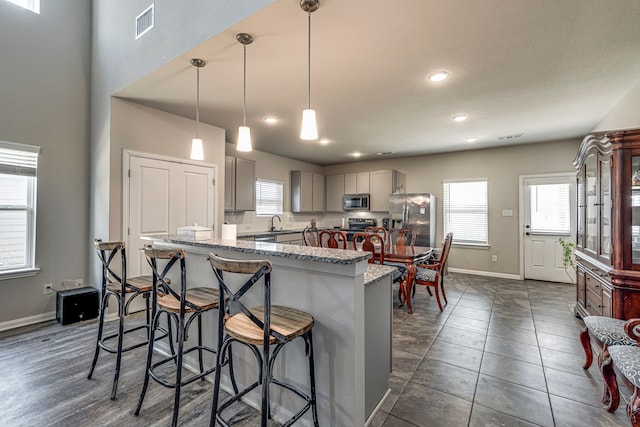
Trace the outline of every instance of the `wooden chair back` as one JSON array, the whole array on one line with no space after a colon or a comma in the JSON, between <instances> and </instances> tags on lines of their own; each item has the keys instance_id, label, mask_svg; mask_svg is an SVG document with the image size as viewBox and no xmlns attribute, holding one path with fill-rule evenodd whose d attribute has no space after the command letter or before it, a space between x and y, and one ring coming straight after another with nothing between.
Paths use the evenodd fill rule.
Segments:
<instances>
[{"instance_id":1,"label":"wooden chair back","mask_svg":"<svg viewBox=\"0 0 640 427\"><path fill-rule=\"evenodd\" d=\"M353 246L355 250L367 251L372 253L372 257L368 261L369 263L376 264L384 264L384 253L385 243L382 236L377 233L358 232L354 234L353 241Z\"/></svg>"},{"instance_id":2,"label":"wooden chair back","mask_svg":"<svg viewBox=\"0 0 640 427\"><path fill-rule=\"evenodd\" d=\"M94 239L93 244L95 249L102 264L102 295L104 295L104 290L109 283L120 283L122 295L124 295L127 277L126 276L126 264L125 243L121 241L104 242L99 239Z\"/></svg>"},{"instance_id":3,"label":"wooden chair back","mask_svg":"<svg viewBox=\"0 0 640 427\"><path fill-rule=\"evenodd\" d=\"M347 244L348 240L347 235L345 231L337 230L324 230L319 233L319 241L321 247L328 248L347 249Z\"/></svg>"},{"instance_id":4,"label":"wooden chair back","mask_svg":"<svg viewBox=\"0 0 640 427\"><path fill-rule=\"evenodd\" d=\"M303 236L303 241L306 246L310 246L319 247L320 245L319 235L318 230L314 227L305 227L302 232Z\"/></svg>"},{"instance_id":5,"label":"wooden chair back","mask_svg":"<svg viewBox=\"0 0 640 427\"><path fill-rule=\"evenodd\" d=\"M383 238L383 242L387 245L389 244L387 231L385 228L381 227L367 226L364 231L366 233L374 233L378 234Z\"/></svg>"},{"instance_id":6,"label":"wooden chair back","mask_svg":"<svg viewBox=\"0 0 640 427\"><path fill-rule=\"evenodd\" d=\"M403 248L408 246L413 247L415 243L417 236L416 232L409 228L402 228L400 229L393 229L389 231L389 244L394 245L399 248Z\"/></svg>"},{"instance_id":7,"label":"wooden chair back","mask_svg":"<svg viewBox=\"0 0 640 427\"><path fill-rule=\"evenodd\" d=\"M453 237L453 233L448 233L445 237L442 249L438 263L439 263L439 272L441 276L444 270L449 254L452 242Z\"/></svg>"}]
</instances>

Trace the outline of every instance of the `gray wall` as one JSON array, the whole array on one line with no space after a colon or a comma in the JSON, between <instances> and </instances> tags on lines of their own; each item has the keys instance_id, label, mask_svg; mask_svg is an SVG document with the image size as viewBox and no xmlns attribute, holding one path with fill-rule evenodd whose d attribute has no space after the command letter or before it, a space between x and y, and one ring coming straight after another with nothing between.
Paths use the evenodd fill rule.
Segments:
<instances>
[{"instance_id":1,"label":"gray wall","mask_svg":"<svg viewBox=\"0 0 640 427\"><path fill-rule=\"evenodd\" d=\"M640 127L640 80L618 103L597 126L595 130L602 131L636 128Z\"/></svg>"},{"instance_id":2,"label":"gray wall","mask_svg":"<svg viewBox=\"0 0 640 427\"><path fill-rule=\"evenodd\" d=\"M111 180L111 172L121 170L121 153L111 147L111 98L113 94L164 64L174 59L275 0L246 0L240 1L218 0L189 0L188 7L182 2L167 0L93 0L93 17L91 99L91 167L90 236L107 236L111 239L122 239L121 230L109 227L121 216L120 206L111 203L121 192L121 188L110 188L117 181ZM155 27L143 37L136 41L134 35L134 21L136 16L148 7L151 3L155 3ZM90 266L90 277L95 281L98 277L98 262L92 258ZM153 151L152 144L147 151Z\"/></svg>"},{"instance_id":3,"label":"gray wall","mask_svg":"<svg viewBox=\"0 0 640 427\"><path fill-rule=\"evenodd\" d=\"M489 206L489 249L456 246L452 247L449 263L450 267L468 270L514 275L520 275L519 222L519 175L571 172L575 171L572 162L576 155L580 140L572 140L472 151L449 153L392 160L364 162L325 167L323 172L327 175L383 169L396 169L406 174L406 192L411 193L434 193L438 201L442 201L443 181L470 178L488 178ZM441 242L443 238L442 205L438 203L436 239ZM503 209L513 209L513 217L503 217L501 213ZM498 263L491 262L491 255L498 255Z\"/></svg>"},{"instance_id":4,"label":"gray wall","mask_svg":"<svg viewBox=\"0 0 640 427\"><path fill-rule=\"evenodd\" d=\"M88 221L89 102L91 18L91 5L89 1L58 0L42 2L39 16L5 1L0 1L0 79L0 140L42 146L38 172L36 264L41 268L40 272L32 277L0 281L0 323L23 319L35 321L50 317L55 310L55 294L43 295L43 283L59 284L64 279L86 278L89 252Z\"/></svg>"}]
</instances>

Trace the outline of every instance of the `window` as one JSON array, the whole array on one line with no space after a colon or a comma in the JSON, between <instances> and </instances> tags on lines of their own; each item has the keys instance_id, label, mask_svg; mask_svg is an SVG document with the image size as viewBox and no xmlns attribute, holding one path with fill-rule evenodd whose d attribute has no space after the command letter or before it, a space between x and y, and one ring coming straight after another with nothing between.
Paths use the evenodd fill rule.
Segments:
<instances>
[{"instance_id":1,"label":"window","mask_svg":"<svg viewBox=\"0 0 640 427\"><path fill-rule=\"evenodd\" d=\"M23 8L31 11L37 14L40 14L40 0L6 0L11 3L15 4Z\"/></svg>"},{"instance_id":2,"label":"window","mask_svg":"<svg viewBox=\"0 0 640 427\"><path fill-rule=\"evenodd\" d=\"M35 219L37 159L39 147L11 143L0 141L0 274L7 275L35 268Z\"/></svg>"},{"instance_id":3,"label":"window","mask_svg":"<svg viewBox=\"0 0 640 427\"><path fill-rule=\"evenodd\" d=\"M452 241L456 244L481 245L488 246L488 190L487 179L483 180L444 182L443 189L443 201L444 233L452 232L454 237Z\"/></svg>"},{"instance_id":4,"label":"window","mask_svg":"<svg viewBox=\"0 0 640 427\"><path fill-rule=\"evenodd\" d=\"M530 212L530 220L531 232L535 233L562 234L571 234L571 201L570 196L571 184L567 183L562 183L558 184L550 184L530 185L529 190Z\"/></svg>"},{"instance_id":5,"label":"window","mask_svg":"<svg viewBox=\"0 0 640 427\"><path fill-rule=\"evenodd\" d=\"M256 215L269 216L283 213L283 183L280 182L257 179L256 182Z\"/></svg>"}]
</instances>

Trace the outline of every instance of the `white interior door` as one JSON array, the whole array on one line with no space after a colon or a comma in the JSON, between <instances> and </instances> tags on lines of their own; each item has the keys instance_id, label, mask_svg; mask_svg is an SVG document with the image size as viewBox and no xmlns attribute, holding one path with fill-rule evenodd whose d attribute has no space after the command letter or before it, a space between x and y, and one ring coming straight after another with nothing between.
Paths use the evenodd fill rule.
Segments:
<instances>
[{"instance_id":1,"label":"white interior door","mask_svg":"<svg viewBox=\"0 0 640 427\"><path fill-rule=\"evenodd\" d=\"M213 228L215 215L214 188L215 167L183 163L176 161L131 155L128 162L130 172L125 174L128 193L125 215L127 250L128 255L127 274L131 276L151 273L144 256L142 249L146 241L141 239L144 235L159 234L176 234L177 227L196 224ZM127 197L126 192L122 193Z\"/></svg>"},{"instance_id":2,"label":"white interior door","mask_svg":"<svg viewBox=\"0 0 640 427\"><path fill-rule=\"evenodd\" d=\"M528 177L523 179L522 203L524 215L523 220L524 258L524 278L529 279L558 282L575 283L575 271L571 268L565 269L562 260L562 248L557 241L560 237L575 243L576 225L576 191L575 174L570 173L550 176Z\"/></svg>"}]
</instances>

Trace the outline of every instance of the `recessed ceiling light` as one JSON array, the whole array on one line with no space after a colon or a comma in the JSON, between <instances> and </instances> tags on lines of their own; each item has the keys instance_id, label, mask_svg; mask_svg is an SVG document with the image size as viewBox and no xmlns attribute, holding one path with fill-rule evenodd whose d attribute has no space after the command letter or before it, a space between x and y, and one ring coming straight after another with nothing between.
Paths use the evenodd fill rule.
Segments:
<instances>
[{"instance_id":1,"label":"recessed ceiling light","mask_svg":"<svg viewBox=\"0 0 640 427\"><path fill-rule=\"evenodd\" d=\"M467 116L463 114L457 114L452 117L452 121L453 120L457 122L461 122L466 120L467 118Z\"/></svg>"},{"instance_id":2,"label":"recessed ceiling light","mask_svg":"<svg viewBox=\"0 0 640 427\"><path fill-rule=\"evenodd\" d=\"M352 156L357 158L361 156L361 153L358 152L354 152L352 155Z\"/></svg>"},{"instance_id":3,"label":"recessed ceiling light","mask_svg":"<svg viewBox=\"0 0 640 427\"><path fill-rule=\"evenodd\" d=\"M278 119L276 117L272 116L268 116L264 118L264 121L269 124L274 124L278 122Z\"/></svg>"},{"instance_id":4,"label":"recessed ceiling light","mask_svg":"<svg viewBox=\"0 0 640 427\"><path fill-rule=\"evenodd\" d=\"M444 80L448 78L449 74L448 72L444 71L440 71L429 76L429 80L432 82L439 82Z\"/></svg>"},{"instance_id":5,"label":"recessed ceiling light","mask_svg":"<svg viewBox=\"0 0 640 427\"><path fill-rule=\"evenodd\" d=\"M470 138L465 139L466 142L471 143L475 142L478 139L474 137L472 137Z\"/></svg>"},{"instance_id":6,"label":"recessed ceiling light","mask_svg":"<svg viewBox=\"0 0 640 427\"><path fill-rule=\"evenodd\" d=\"M330 143L330 140L326 138L323 138L319 140L319 143L323 145L326 145Z\"/></svg>"}]
</instances>

